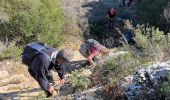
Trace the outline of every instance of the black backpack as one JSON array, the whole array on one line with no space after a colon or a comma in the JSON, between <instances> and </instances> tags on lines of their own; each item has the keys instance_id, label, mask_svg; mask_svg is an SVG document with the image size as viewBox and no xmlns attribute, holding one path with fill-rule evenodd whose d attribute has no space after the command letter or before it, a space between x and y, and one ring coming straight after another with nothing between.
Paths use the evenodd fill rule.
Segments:
<instances>
[{"instance_id":1,"label":"black backpack","mask_svg":"<svg viewBox=\"0 0 170 100\"><path fill-rule=\"evenodd\" d=\"M48 49L46 48L50 48L48 46L42 43L38 43L34 42L33 43L27 44L24 49L22 55L21 53L22 63L28 65L29 66L36 55L42 54L46 56L49 61L52 61L50 56L42 51L43 50Z\"/></svg>"}]
</instances>

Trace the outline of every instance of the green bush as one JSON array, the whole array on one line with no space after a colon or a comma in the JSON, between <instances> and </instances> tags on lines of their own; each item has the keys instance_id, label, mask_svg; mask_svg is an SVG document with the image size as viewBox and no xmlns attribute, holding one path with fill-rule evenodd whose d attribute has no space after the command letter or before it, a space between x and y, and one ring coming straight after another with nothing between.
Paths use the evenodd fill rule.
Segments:
<instances>
[{"instance_id":1,"label":"green bush","mask_svg":"<svg viewBox=\"0 0 170 100\"><path fill-rule=\"evenodd\" d=\"M64 17L62 11L60 7L60 0L0 0L0 6L1 10L0 11L4 17L6 15L7 17L3 18L5 17L0 18L1 19L0 30L0 38L5 41L4 39L5 35L10 41L15 40L18 42L23 43L27 43L33 41L38 41L45 42L54 46L56 46L60 44L63 39L62 35L61 34L63 28L64 22Z\"/></svg>"},{"instance_id":2,"label":"green bush","mask_svg":"<svg viewBox=\"0 0 170 100\"><path fill-rule=\"evenodd\" d=\"M80 71L76 70L72 72L71 81L71 83L74 88L83 90L88 88L91 84L91 80L86 77L85 77L82 75L81 75Z\"/></svg>"},{"instance_id":3,"label":"green bush","mask_svg":"<svg viewBox=\"0 0 170 100\"><path fill-rule=\"evenodd\" d=\"M101 83L99 84L106 84L111 83L111 84L119 82L120 80L129 75L132 75L136 70L137 69L141 67L144 67L149 65L150 60L140 57L142 58L136 58L133 53L129 52L130 53L124 53L126 54L119 55L107 61L102 65L95 67L95 70L94 68L93 72L97 78L98 83L95 84Z\"/></svg>"},{"instance_id":4,"label":"green bush","mask_svg":"<svg viewBox=\"0 0 170 100\"><path fill-rule=\"evenodd\" d=\"M158 28L147 26L148 27L138 25L136 29L135 28L135 32L136 34L135 39L139 46L140 45L142 48L142 52L134 52L140 56L138 57L143 57L148 59L148 58L154 61L159 61L163 59L165 55L165 54L168 50L169 48L169 44L167 39L162 30L161 32Z\"/></svg>"},{"instance_id":5,"label":"green bush","mask_svg":"<svg viewBox=\"0 0 170 100\"><path fill-rule=\"evenodd\" d=\"M4 47L3 49L0 53L0 60L5 59L11 58L10 59L12 58L16 60L21 60L21 57L20 56L22 52L22 49L14 45L14 43L12 43L7 47L6 48Z\"/></svg>"},{"instance_id":6,"label":"green bush","mask_svg":"<svg viewBox=\"0 0 170 100\"><path fill-rule=\"evenodd\" d=\"M152 25L158 25L161 17L160 15L163 14L163 10L166 5L167 5L168 1L169 0L146 0L142 1L139 5L139 13L142 15L140 16L141 22L148 22Z\"/></svg>"}]
</instances>

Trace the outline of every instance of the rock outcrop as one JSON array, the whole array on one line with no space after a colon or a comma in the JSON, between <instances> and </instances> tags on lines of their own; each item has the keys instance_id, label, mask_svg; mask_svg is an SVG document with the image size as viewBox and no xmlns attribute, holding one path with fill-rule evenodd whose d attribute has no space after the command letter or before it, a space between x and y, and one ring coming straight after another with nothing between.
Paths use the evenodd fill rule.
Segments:
<instances>
[{"instance_id":1,"label":"rock outcrop","mask_svg":"<svg viewBox=\"0 0 170 100\"><path fill-rule=\"evenodd\" d=\"M170 62L166 62L160 63L160 62L149 66L146 68L140 69L133 75L126 77L125 78L126 82L122 84L122 87L126 90L126 94L129 100L140 99L145 99L150 100L150 99L154 100L158 99L158 94L159 94L157 90L156 89L161 87L161 86L164 82L168 81L168 77L170 70Z\"/></svg>"}]
</instances>

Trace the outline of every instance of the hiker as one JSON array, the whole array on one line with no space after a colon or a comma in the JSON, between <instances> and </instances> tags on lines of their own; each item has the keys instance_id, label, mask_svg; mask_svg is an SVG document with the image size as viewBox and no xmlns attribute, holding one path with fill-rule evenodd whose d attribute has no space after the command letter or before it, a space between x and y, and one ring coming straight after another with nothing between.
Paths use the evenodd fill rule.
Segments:
<instances>
[{"instance_id":1,"label":"hiker","mask_svg":"<svg viewBox=\"0 0 170 100\"><path fill-rule=\"evenodd\" d=\"M60 78L60 84L63 85L64 85L65 81L64 79L64 75L63 64L64 64L70 61L71 58L72 60L73 54L72 56L71 50L67 49L60 50L60 51L54 48L48 46L42 43L38 43L34 42L27 45L26 46L23 51L22 56L22 63L28 66L28 71L31 76L37 81L39 85L45 92L47 97L53 96L52 95L54 91L54 83L55 85L52 74L52 69L54 69L57 71Z\"/></svg>"},{"instance_id":2,"label":"hiker","mask_svg":"<svg viewBox=\"0 0 170 100\"><path fill-rule=\"evenodd\" d=\"M135 35L134 32L130 31L128 31L124 33L124 35L128 44L133 45L137 44L136 43L136 41L134 39Z\"/></svg>"},{"instance_id":3,"label":"hiker","mask_svg":"<svg viewBox=\"0 0 170 100\"><path fill-rule=\"evenodd\" d=\"M109 28L113 28L113 25L114 19L117 13L117 10L115 8L111 8L107 13L107 17L109 21Z\"/></svg>"},{"instance_id":4,"label":"hiker","mask_svg":"<svg viewBox=\"0 0 170 100\"><path fill-rule=\"evenodd\" d=\"M133 0L129 0L125 1L127 0L122 0L122 5L124 8L127 4L128 8L131 4Z\"/></svg>"},{"instance_id":5,"label":"hiker","mask_svg":"<svg viewBox=\"0 0 170 100\"><path fill-rule=\"evenodd\" d=\"M122 0L122 6L124 7L126 2L125 1L127 0Z\"/></svg>"},{"instance_id":6,"label":"hiker","mask_svg":"<svg viewBox=\"0 0 170 100\"><path fill-rule=\"evenodd\" d=\"M96 61L98 56L100 55L104 55L108 53L109 51L107 48L102 45L97 41L93 39L90 39L86 40L84 44L81 45L80 50L79 50L82 55L86 58L88 59L88 63L93 66L96 66Z\"/></svg>"},{"instance_id":7,"label":"hiker","mask_svg":"<svg viewBox=\"0 0 170 100\"><path fill-rule=\"evenodd\" d=\"M128 6L130 6L133 0L128 0Z\"/></svg>"}]
</instances>

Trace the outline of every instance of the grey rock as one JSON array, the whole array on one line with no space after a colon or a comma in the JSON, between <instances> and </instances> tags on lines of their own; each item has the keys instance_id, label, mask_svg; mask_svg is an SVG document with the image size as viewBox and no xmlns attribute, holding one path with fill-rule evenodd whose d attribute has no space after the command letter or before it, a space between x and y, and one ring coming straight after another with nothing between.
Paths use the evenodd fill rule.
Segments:
<instances>
[{"instance_id":1,"label":"grey rock","mask_svg":"<svg viewBox=\"0 0 170 100\"><path fill-rule=\"evenodd\" d=\"M160 62L156 63L147 67L147 68L140 69L137 71L136 72L133 76L133 79L132 76L133 75L126 77L125 78L126 81L129 77L132 78L132 83L128 83L126 82L121 85L122 87L126 89L128 98L130 100L136 99L134 98L137 97L140 95L140 98L145 99L149 97L149 98L154 99L156 98L156 90L155 90L151 87L156 86L161 86L162 84L163 83L168 80L167 77L168 79L168 74L170 71L170 67L169 62L165 62L161 63ZM147 97L144 96L148 95L147 96Z\"/></svg>"}]
</instances>

